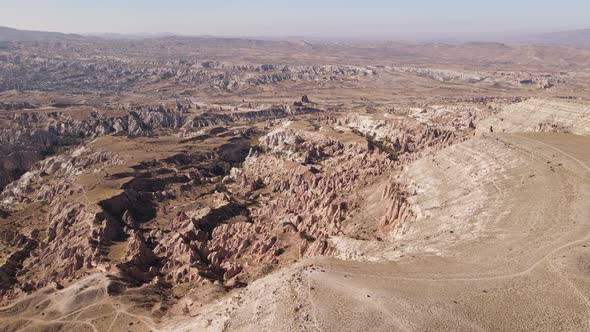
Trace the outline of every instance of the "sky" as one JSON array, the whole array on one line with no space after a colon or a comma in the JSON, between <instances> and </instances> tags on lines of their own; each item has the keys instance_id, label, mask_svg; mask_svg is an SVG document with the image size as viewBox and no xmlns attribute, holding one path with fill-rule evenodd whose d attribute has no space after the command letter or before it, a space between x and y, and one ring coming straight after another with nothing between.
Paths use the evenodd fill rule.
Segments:
<instances>
[{"instance_id":1,"label":"sky","mask_svg":"<svg viewBox=\"0 0 590 332\"><path fill-rule=\"evenodd\" d=\"M151 33L166 32L189 35L248 36L367 37L393 37L410 38L467 36L509 34L520 34L590 28L590 0L355 0L173 0L0 0L0 25L22 29L79 33Z\"/></svg>"}]
</instances>

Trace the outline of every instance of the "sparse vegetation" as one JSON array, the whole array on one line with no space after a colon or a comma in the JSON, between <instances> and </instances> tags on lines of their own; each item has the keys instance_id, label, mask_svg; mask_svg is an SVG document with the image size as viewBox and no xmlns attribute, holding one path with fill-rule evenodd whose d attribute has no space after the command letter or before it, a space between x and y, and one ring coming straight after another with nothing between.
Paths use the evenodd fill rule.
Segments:
<instances>
[{"instance_id":1,"label":"sparse vegetation","mask_svg":"<svg viewBox=\"0 0 590 332\"><path fill-rule=\"evenodd\" d=\"M397 160L399 151L395 149L395 148L389 138L387 137L383 140L377 140L374 133L369 133L365 134L355 129L351 129L355 134L361 136L365 138L372 144L382 151L388 154L392 160Z\"/></svg>"}]
</instances>

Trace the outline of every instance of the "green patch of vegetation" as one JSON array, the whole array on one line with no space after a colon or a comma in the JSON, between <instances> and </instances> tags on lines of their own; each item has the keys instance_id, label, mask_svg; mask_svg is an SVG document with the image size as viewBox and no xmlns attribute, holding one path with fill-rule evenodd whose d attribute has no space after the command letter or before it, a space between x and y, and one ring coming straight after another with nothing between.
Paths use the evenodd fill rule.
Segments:
<instances>
[{"instance_id":1,"label":"green patch of vegetation","mask_svg":"<svg viewBox=\"0 0 590 332\"><path fill-rule=\"evenodd\" d=\"M267 133L257 130L254 131L254 132L247 135L242 136L247 139L249 144L251 148L254 152L264 153L265 152L264 148L259 145L259 139ZM241 168L241 165L240 167L237 168Z\"/></svg>"},{"instance_id":2,"label":"green patch of vegetation","mask_svg":"<svg viewBox=\"0 0 590 332\"><path fill-rule=\"evenodd\" d=\"M258 143L259 138L263 136L264 135L262 132L256 131L255 132L251 134L245 135L244 136L252 146L257 145Z\"/></svg>"},{"instance_id":3,"label":"green patch of vegetation","mask_svg":"<svg viewBox=\"0 0 590 332\"><path fill-rule=\"evenodd\" d=\"M47 148L42 150L41 149L41 154L43 157L44 158L54 155L58 155L63 153L67 151L68 149L67 147L63 146L51 146Z\"/></svg>"},{"instance_id":4,"label":"green patch of vegetation","mask_svg":"<svg viewBox=\"0 0 590 332\"><path fill-rule=\"evenodd\" d=\"M221 179L215 186L215 191L220 192L227 192L227 187L223 184L221 183Z\"/></svg>"},{"instance_id":5,"label":"green patch of vegetation","mask_svg":"<svg viewBox=\"0 0 590 332\"><path fill-rule=\"evenodd\" d=\"M365 134L355 129L351 129L355 134L365 138L372 144L380 150L386 152L391 160L398 160L399 151L394 147L393 142L387 137L383 140L376 139L375 135L371 133Z\"/></svg>"}]
</instances>

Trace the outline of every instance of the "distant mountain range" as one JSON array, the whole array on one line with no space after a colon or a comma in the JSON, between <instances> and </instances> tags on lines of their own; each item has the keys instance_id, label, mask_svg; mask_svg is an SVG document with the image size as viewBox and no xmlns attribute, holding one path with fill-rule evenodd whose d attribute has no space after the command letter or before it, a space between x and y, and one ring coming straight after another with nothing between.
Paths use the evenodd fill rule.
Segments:
<instances>
[{"instance_id":1,"label":"distant mountain range","mask_svg":"<svg viewBox=\"0 0 590 332\"><path fill-rule=\"evenodd\" d=\"M131 34L113 33L89 33L84 35L106 39L122 40L123 39L138 39L157 38L161 38L177 36L177 34L165 32L157 33L135 33Z\"/></svg>"},{"instance_id":2,"label":"distant mountain range","mask_svg":"<svg viewBox=\"0 0 590 332\"><path fill-rule=\"evenodd\" d=\"M82 35L80 34L70 34L53 32L22 30L6 27L0 27L0 42L23 41L49 41L72 40L79 40L100 38L101 39L133 39L156 38L161 38L178 36L172 33L147 33L129 34L107 33L99 33ZM511 44L536 44L552 46L560 46L582 48L590 49L590 29L583 29L579 30L575 30L554 32L493 38L487 37L480 41L491 42L496 41ZM265 40L266 38L260 37L256 37L257 40ZM183 37L191 37L186 35ZM274 40L279 38L271 38ZM444 42L442 39L438 41ZM461 40L460 38L454 41ZM306 39L302 37L299 39Z\"/></svg>"},{"instance_id":3,"label":"distant mountain range","mask_svg":"<svg viewBox=\"0 0 590 332\"><path fill-rule=\"evenodd\" d=\"M579 30L575 30L554 32L517 37L512 41L529 44L540 44L554 46L562 46L582 48L590 48L590 29L583 29Z\"/></svg>"},{"instance_id":4,"label":"distant mountain range","mask_svg":"<svg viewBox=\"0 0 590 332\"><path fill-rule=\"evenodd\" d=\"M68 34L56 32L35 31L25 30L20 30L12 28L6 27L0 27L0 41L48 41L71 40L79 40L87 37L77 34Z\"/></svg>"}]
</instances>

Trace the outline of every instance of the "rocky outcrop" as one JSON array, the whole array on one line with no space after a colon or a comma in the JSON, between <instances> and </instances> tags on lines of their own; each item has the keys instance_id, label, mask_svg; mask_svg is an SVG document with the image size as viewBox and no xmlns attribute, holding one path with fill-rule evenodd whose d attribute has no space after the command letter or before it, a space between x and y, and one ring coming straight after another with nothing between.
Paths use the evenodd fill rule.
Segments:
<instances>
[{"instance_id":1,"label":"rocky outcrop","mask_svg":"<svg viewBox=\"0 0 590 332\"><path fill-rule=\"evenodd\" d=\"M451 82L472 83L476 83L486 79L485 73L471 72L464 72L452 70L444 69L429 68L407 67L393 67L389 70L400 72L412 73L435 80L443 82Z\"/></svg>"},{"instance_id":2,"label":"rocky outcrop","mask_svg":"<svg viewBox=\"0 0 590 332\"><path fill-rule=\"evenodd\" d=\"M297 234L294 239L299 255L306 256L326 253L330 250L325 239L343 232L343 223L354 211L354 201L349 200L348 195L364 183L365 179L378 176L391 169L394 163L386 153L370 149L370 144L366 141L344 143L321 133L295 129L287 126L275 130L260 139L260 145L265 152L252 152L245 161L241 170L234 170L231 175L238 186L252 192L245 195L256 196L257 205L250 208L250 213L258 233L266 235L248 241L253 249L250 255L258 258L260 262L271 262L274 258L269 253L280 253L283 245L280 234ZM247 242L230 224L224 231L232 242L240 244ZM266 194L251 193L263 187Z\"/></svg>"},{"instance_id":3,"label":"rocky outcrop","mask_svg":"<svg viewBox=\"0 0 590 332\"><path fill-rule=\"evenodd\" d=\"M456 124L453 118L451 125L444 124L437 126L426 125L409 120L377 120L365 115L353 114L341 119L337 119L330 121L338 126L350 128L356 131L361 135L365 136L369 141L387 151L388 151L397 158L402 158L405 162L414 160L425 154L438 150L465 139L467 136L460 132L472 130L474 117L467 115L464 120Z\"/></svg>"},{"instance_id":4,"label":"rocky outcrop","mask_svg":"<svg viewBox=\"0 0 590 332\"><path fill-rule=\"evenodd\" d=\"M181 213L174 222L171 232L164 234L157 231L150 233L150 238L158 243L153 252L162 258L162 266L161 271L164 275L164 279L175 284L190 282L202 282L208 279L224 281L232 278L242 269L239 265L225 260L247 245L247 242L235 243L228 243L224 241L228 236L226 232L220 233L217 227L223 222L245 212L242 208L223 194L215 194L213 207ZM241 233L242 238L248 233ZM243 222L239 228L244 229Z\"/></svg>"},{"instance_id":5,"label":"rocky outcrop","mask_svg":"<svg viewBox=\"0 0 590 332\"><path fill-rule=\"evenodd\" d=\"M523 102L506 106L501 112L494 116L487 118L479 123L477 132L481 134L492 131L497 133L508 132L527 132L548 131L567 132L579 135L588 135L590 132L590 105L584 102L559 99L531 99Z\"/></svg>"},{"instance_id":6,"label":"rocky outcrop","mask_svg":"<svg viewBox=\"0 0 590 332\"><path fill-rule=\"evenodd\" d=\"M259 110L240 111L227 114L223 114L204 113L196 116L191 120L187 121L184 127L191 127L189 128L215 126L236 122L284 118L289 116L316 113L320 112L319 109L308 107L296 107L292 108L288 106L281 106L283 105Z\"/></svg>"},{"instance_id":7,"label":"rocky outcrop","mask_svg":"<svg viewBox=\"0 0 590 332\"><path fill-rule=\"evenodd\" d=\"M14 125L14 127L0 128L0 190L9 183L17 179L28 170L37 162L45 157L45 156L54 152L56 147L74 143L68 139L63 139L52 133L46 130L33 127L26 118L23 122L18 121Z\"/></svg>"},{"instance_id":8,"label":"rocky outcrop","mask_svg":"<svg viewBox=\"0 0 590 332\"><path fill-rule=\"evenodd\" d=\"M568 133L570 132L569 128L564 126L552 123L543 122L538 124L535 130L537 132L545 132L564 133Z\"/></svg>"},{"instance_id":9,"label":"rocky outcrop","mask_svg":"<svg viewBox=\"0 0 590 332\"><path fill-rule=\"evenodd\" d=\"M43 200L51 201L59 196L63 198L81 190L80 186L72 183L70 178L80 174L91 169L96 170L114 165L118 165L125 162L125 157L114 152L106 151L95 151L82 147L63 154L45 159L31 166L31 170L23 175L18 180L13 182L6 186L0 194L0 203L7 205L11 205L32 198L34 201ZM61 178L57 183L51 183L43 184L42 178L51 175ZM42 187L37 191L33 197L27 197L34 182L38 184Z\"/></svg>"},{"instance_id":10,"label":"rocky outcrop","mask_svg":"<svg viewBox=\"0 0 590 332\"><path fill-rule=\"evenodd\" d=\"M140 285L149 282L160 273L158 267L160 259L146 244L144 237L141 231L134 231L127 241L123 261L119 263L116 266L122 279L129 284L134 285Z\"/></svg>"},{"instance_id":11,"label":"rocky outcrop","mask_svg":"<svg viewBox=\"0 0 590 332\"><path fill-rule=\"evenodd\" d=\"M243 122L282 118L289 116L309 114L321 111L310 107L300 107L278 106L265 109L222 113L209 113L205 112L199 115L188 116L187 112L191 105L178 105L166 107L162 105L141 110L130 110L126 116L118 117L107 117L95 115L83 120L77 120L65 115L56 113L54 117L36 113L20 113L12 118L19 125L20 129L5 128L0 130L0 141L3 145L0 149L0 190L32 168L34 164L48 155L54 154L59 147L69 146L79 143L84 139L93 138L104 135L126 135L130 137L150 136L159 130L170 128L188 131L196 127L205 127L237 122ZM45 160L44 163L53 163L44 167L56 169L73 165L62 165L59 158ZM83 169L85 165L76 165ZM105 156L95 158L110 158Z\"/></svg>"},{"instance_id":12,"label":"rocky outcrop","mask_svg":"<svg viewBox=\"0 0 590 332\"><path fill-rule=\"evenodd\" d=\"M120 130L147 136L158 125L190 131L191 127L221 123L225 125L198 130L199 135L182 140L182 145L217 138L221 143L202 151L180 151L159 160L144 161L121 173L108 175L109 179L126 179L111 196L94 203L67 198L86 192L74 179L79 175L126 163L126 155L88 148L78 148L40 161L20 179L6 187L0 196L7 207L41 200L52 208L47 217L47 237L39 240L39 246L22 260L22 275L15 274L16 283L27 277L35 281L25 285L27 290L36 289L56 280L74 279L94 270L107 271L127 286L174 287L183 284L198 285L218 282L233 288L303 256L330 255L334 249L330 240L333 236L351 236L356 226L350 225L362 209L363 198L357 194L363 187L392 172L410 160L453 143L472 133L477 113L466 113L459 118L451 118L445 109L401 110L407 115L420 116L422 121L399 117L376 120L369 116L346 114L338 117L320 116L314 121L272 121L267 123L272 129L251 148L250 130L231 132L224 126L229 123L276 119L319 111L303 106L217 113L205 111L191 120L186 107L178 106L176 110L132 111ZM375 240L390 239L416 219L408 188L390 179L391 185L384 189L381 201L385 206L368 237ZM56 137L78 132L88 124L66 119L66 125L49 130Z\"/></svg>"},{"instance_id":13,"label":"rocky outcrop","mask_svg":"<svg viewBox=\"0 0 590 332\"><path fill-rule=\"evenodd\" d=\"M23 262L29 257L31 253L38 245L38 241L32 238L16 232L11 232L7 234L3 234L3 241L15 249L5 258L0 266L0 291L8 289L13 286L17 281L17 276L23 267ZM38 231L34 231L30 233L34 236L38 236Z\"/></svg>"},{"instance_id":14,"label":"rocky outcrop","mask_svg":"<svg viewBox=\"0 0 590 332\"><path fill-rule=\"evenodd\" d=\"M133 56L128 61L115 56L94 60L91 54L83 61L77 53L71 57L54 59L37 54L31 55L11 54L3 55L0 64L0 90L18 89L48 91L98 91L118 92L133 89L148 84L161 84L165 82L172 84L188 84L205 88L211 88L230 92L245 87L275 84L284 81L304 81L356 80L364 78L371 78L377 74L375 67L344 65L304 65L294 66L283 64L265 64L255 65L225 64L218 61L196 61L189 59L171 61Z\"/></svg>"},{"instance_id":15,"label":"rocky outcrop","mask_svg":"<svg viewBox=\"0 0 590 332\"><path fill-rule=\"evenodd\" d=\"M260 139L260 146L268 153L292 161L303 164L307 164L319 162L326 158L336 156L334 155L342 154L345 147L343 143L315 132L303 131L286 127L282 127L274 130Z\"/></svg>"},{"instance_id":16,"label":"rocky outcrop","mask_svg":"<svg viewBox=\"0 0 590 332\"><path fill-rule=\"evenodd\" d=\"M17 110L30 109L35 109L39 107L37 106L27 102L0 102L0 110L13 111Z\"/></svg>"},{"instance_id":17,"label":"rocky outcrop","mask_svg":"<svg viewBox=\"0 0 590 332\"><path fill-rule=\"evenodd\" d=\"M104 260L105 246L119 234L121 229L119 223L103 213L93 213L89 211L87 206L76 202L64 202L55 205L53 209L48 216L48 223L47 236L39 242L38 249L32 252L28 258L23 262L23 271L28 271L18 279L23 289L30 290L41 288L53 281L67 280L81 276L87 270L95 267Z\"/></svg>"},{"instance_id":18,"label":"rocky outcrop","mask_svg":"<svg viewBox=\"0 0 590 332\"><path fill-rule=\"evenodd\" d=\"M0 190L13 181L17 179L24 174L27 170L31 169L36 162L42 159L42 154L37 151L17 151L9 152L6 154L0 154ZM17 147L14 147L9 150L18 149ZM3 150L8 150L6 146Z\"/></svg>"},{"instance_id":19,"label":"rocky outcrop","mask_svg":"<svg viewBox=\"0 0 590 332\"><path fill-rule=\"evenodd\" d=\"M388 205L385 214L380 221L380 230L384 238L389 238L393 233L397 232L400 226L409 227L413 219L415 219L415 213L412 209L412 205L407 199L412 195L407 192L404 185L392 181L387 185L383 191L382 198L383 202Z\"/></svg>"}]
</instances>

